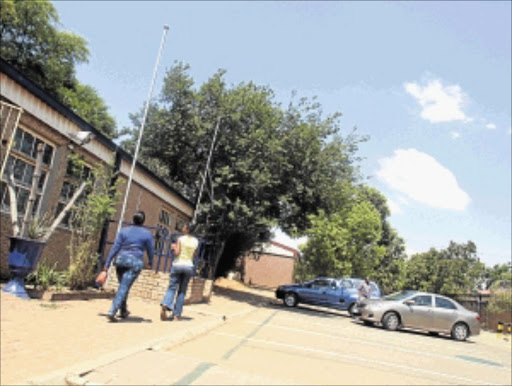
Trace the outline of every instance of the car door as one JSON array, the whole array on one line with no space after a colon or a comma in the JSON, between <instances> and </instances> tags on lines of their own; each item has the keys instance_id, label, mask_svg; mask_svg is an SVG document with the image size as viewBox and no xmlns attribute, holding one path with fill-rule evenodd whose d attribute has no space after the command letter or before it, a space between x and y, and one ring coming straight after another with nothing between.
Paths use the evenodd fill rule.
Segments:
<instances>
[{"instance_id":1,"label":"car door","mask_svg":"<svg viewBox=\"0 0 512 386\"><path fill-rule=\"evenodd\" d=\"M424 329L431 329L433 324L433 312L432 295L417 295L407 300L412 300L415 302L412 304L408 304L404 302L405 309L402 317L402 321L404 326L413 328Z\"/></svg>"},{"instance_id":2,"label":"car door","mask_svg":"<svg viewBox=\"0 0 512 386\"><path fill-rule=\"evenodd\" d=\"M300 301L303 303L309 304L314 302L314 297L316 290L314 286L315 279L311 281L306 283L305 283L303 287L300 288L299 293L300 297Z\"/></svg>"},{"instance_id":3,"label":"car door","mask_svg":"<svg viewBox=\"0 0 512 386\"><path fill-rule=\"evenodd\" d=\"M325 294L325 299L324 304L330 307L336 307L338 308L342 306L342 288L339 283L335 280L330 280L330 282Z\"/></svg>"},{"instance_id":4,"label":"car door","mask_svg":"<svg viewBox=\"0 0 512 386\"><path fill-rule=\"evenodd\" d=\"M446 298L438 296L435 296L435 303L433 319L433 330L438 331L442 331L449 332L456 321L458 317L458 312L457 308L453 302Z\"/></svg>"},{"instance_id":5,"label":"car door","mask_svg":"<svg viewBox=\"0 0 512 386\"><path fill-rule=\"evenodd\" d=\"M330 286L331 280L327 279L317 279L313 282L311 294L312 303L317 304L326 304L328 297L327 291L328 292Z\"/></svg>"}]
</instances>

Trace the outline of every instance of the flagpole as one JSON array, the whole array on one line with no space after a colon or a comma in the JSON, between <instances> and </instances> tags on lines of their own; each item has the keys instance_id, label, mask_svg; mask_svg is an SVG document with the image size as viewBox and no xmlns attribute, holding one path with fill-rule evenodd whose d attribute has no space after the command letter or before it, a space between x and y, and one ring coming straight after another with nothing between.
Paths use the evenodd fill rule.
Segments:
<instances>
[{"instance_id":1,"label":"flagpole","mask_svg":"<svg viewBox=\"0 0 512 386\"><path fill-rule=\"evenodd\" d=\"M160 63L161 55L164 46L167 33L169 29L169 25L164 25L164 29L158 54L157 59L155 66L153 75L150 86L149 92L144 111L141 126L139 132L138 140L133 158L130 172L125 192L123 204L120 216L116 233L116 239L121 229L125 213L125 212L134 172L137 160L146 119L152 95L158 69ZM107 287L110 276L111 271L111 267L109 267L109 273L105 287Z\"/></svg>"}]
</instances>

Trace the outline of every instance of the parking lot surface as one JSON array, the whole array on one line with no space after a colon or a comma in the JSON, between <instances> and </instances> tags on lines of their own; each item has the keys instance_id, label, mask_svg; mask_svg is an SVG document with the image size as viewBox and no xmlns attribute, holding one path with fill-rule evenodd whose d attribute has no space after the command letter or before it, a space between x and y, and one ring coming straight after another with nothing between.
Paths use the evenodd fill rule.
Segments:
<instances>
[{"instance_id":1,"label":"parking lot surface","mask_svg":"<svg viewBox=\"0 0 512 386\"><path fill-rule=\"evenodd\" d=\"M194 340L168 350L158 351L147 351L97 369L86 376L86 380L106 384L178 384L185 385L262 384L310 384L427 385L511 385L511 342L496 338L494 334L485 332L464 342L457 342L443 336L433 337L423 332L409 331L390 332L377 327L368 327L342 313L320 311L307 307L289 309L279 305L269 305L259 308L245 317L237 318ZM142 366L146 371L130 372L135 366Z\"/></svg>"}]
</instances>

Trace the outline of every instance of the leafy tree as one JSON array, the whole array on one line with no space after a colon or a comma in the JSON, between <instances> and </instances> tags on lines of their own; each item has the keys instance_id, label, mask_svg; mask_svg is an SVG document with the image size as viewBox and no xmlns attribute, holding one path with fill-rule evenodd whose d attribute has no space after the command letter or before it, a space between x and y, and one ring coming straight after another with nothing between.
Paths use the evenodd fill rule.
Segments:
<instances>
[{"instance_id":1,"label":"leafy tree","mask_svg":"<svg viewBox=\"0 0 512 386\"><path fill-rule=\"evenodd\" d=\"M390 293L398 290L402 288L405 280L405 242L392 227L387 219L390 215L390 211L387 204L387 199L377 189L364 185L359 188L358 194L363 198L371 202L380 215L382 232L380 239L377 244L381 247L385 248L384 254L377 265L373 267L373 271L368 275L378 283L384 293Z\"/></svg>"},{"instance_id":2,"label":"leafy tree","mask_svg":"<svg viewBox=\"0 0 512 386\"><path fill-rule=\"evenodd\" d=\"M307 232L308 240L303 250L304 254L302 264L306 264L308 268L305 273L310 276L320 276L324 275L338 277L348 276L363 277L370 276L374 271L374 267L378 266L385 253L385 247L377 245L382 231L379 213L369 201L355 203L345 214L343 210L330 216L321 211L319 215L310 215L311 225ZM300 273L302 268L298 268Z\"/></svg>"},{"instance_id":3,"label":"leafy tree","mask_svg":"<svg viewBox=\"0 0 512 386\"><path fill-rule=\"evenodd\" d=\"M509 263L502 264L497 264L492 267L486 267L483 278L485 288L489 289L490 288L495 287L500 285L502 281L508 281L508 282L512 281L512 265Z\"/></svg>"},{"instance_id":4,"label":"leafy tree","mask_svg":"<svg viewBox=\"0 0 512 386\"><path fill-rule=\"evenodd\" d=\"M106 106L95 90L88 86L83 86L76 80L75 65L87 62L89 53L85 39L73 33L58 30L59 20L58 14L52 3L46 0L31 1L17 0L2 0L0 16L0 56L44 89L61 102L70 106L77 114L110 137L115 135L115 121L108 115Z\"/></svg>"},{"instance_id":5,"label":"leafy tree","mask_svg":"<svg viewBox=\"0 0 512 386\"><path fill-rule=\"evenodd\" d=\"M459 244L451 241L447 249L439 250L432 248L427 252L414 255L406 262L406 275L405 288L410 289L414 289L450 295L465 293L474 290L477 286L478 282L484 271L484 264L480 262L477 253L476 245L470 240L465 244Z\"/></svg>"},{"instance_id":6,"label":"leafy tree","mask_svg":"<svg viewBox=\"0 0 512 386\"><path fill-rule=\"evenodd\" d=\"M271 88L250 83L242 83L228 87L224 80L225 71L220 70L198 89L194 89L194 82L188 73L189 66L177 63L166 74L160 100L150 107L140 154L141 160L156 173L164 177L190 199L197 200L205 166L216 128L218 129L206 185L199 207L198 224L206 236L225 245L219 273L226 270L238 255L256 243L268 239L272 225L279 224L285 229L300 235L309 225L308 214L318 213L320 209L333 206L330 194L339 194L337 189L357 179L357 170L353 164L359 138L355 134L342 138L338 123L339 113L323 119L319 105L303 99L296 105L292 102L285 112L275 101ZM123 144L133 150L138 131L132 130L130 139ZM141 114L132 116L134 127L139 127Z\"/></svg>"}]
</instances>

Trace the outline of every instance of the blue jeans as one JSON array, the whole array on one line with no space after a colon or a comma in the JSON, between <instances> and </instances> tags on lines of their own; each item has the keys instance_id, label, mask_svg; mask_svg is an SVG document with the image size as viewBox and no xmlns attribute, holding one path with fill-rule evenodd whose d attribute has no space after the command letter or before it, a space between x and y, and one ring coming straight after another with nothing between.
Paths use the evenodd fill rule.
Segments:
<instances>
[{"instance_id":1,"label":"blue jeans","mask_svg":"<svg viewBox=\"0 0 512 386\"><path fill-rule=\"evenodd\" d=\"M181 266L172 266L170 274L170 279L168 288L161 305L166 306L169 310L173 310L174 301L176 292L178 289L176 304L174 307L174 316L179 317L181 316L182 310L189 281L193 274L193 267Z\"/></svg>"},{"instance_id":2,"label":"blue jeans","mask_svg":"<svg viewBox=\"0 0 512 386\"><path fill-rule=\"evenodd\" d=\"M119 286L109 312L110 315L115 315L120 308L121 313L126 313L127 309L127 299L129 291L134 282L140 273L140 269L136 268L124 267L116 267L116 273L118 278Z\"/></svg>"}]
</instances>

